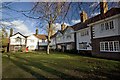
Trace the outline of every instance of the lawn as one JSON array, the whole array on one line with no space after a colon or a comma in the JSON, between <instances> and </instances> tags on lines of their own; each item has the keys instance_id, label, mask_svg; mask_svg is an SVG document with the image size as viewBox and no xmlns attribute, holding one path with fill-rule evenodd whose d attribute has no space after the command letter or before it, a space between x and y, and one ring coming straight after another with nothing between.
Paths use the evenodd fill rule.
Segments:
<instances>
[{"instance_id":1,"label":"lawn","mask_svg":"<svg viewBox=\"0 0 120 80\"><path fill-rule=\"evenodd\" d=\"M45 52L30 52L28 53L12 53L10 54L10 58L5 54L7 53L3 53L2 60L2 77L5 78L32 78L37 80L38 79L42 80L41 79L45 80L49 78L49 79L58 78L63 80L64 79L74 79L72 80L79 79L89 79L91 80L96 79L100 79L104 80L109 79L118 79L120 80L120 70L119 65L120 67L120 61L118 61L102 59L88 57L77 55L65 53L55 52L51 52L51 54L49 55L45 54Z\"/></svg>"}]
</instances>

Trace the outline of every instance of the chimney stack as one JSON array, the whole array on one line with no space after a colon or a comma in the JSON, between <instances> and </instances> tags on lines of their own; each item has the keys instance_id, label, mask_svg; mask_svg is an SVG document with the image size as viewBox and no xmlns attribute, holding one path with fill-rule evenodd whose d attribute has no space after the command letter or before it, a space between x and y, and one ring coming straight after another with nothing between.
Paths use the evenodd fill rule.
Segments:
<instances>
[{"instance_id":1,"label":"chimney stack","mask_svg":"<svg viewBox=\"0 0 120 80\"><path fill-rule=\"evenodd\" d=\"M108 10L108 5L106 0L102 0L102 2L100 2L100 12L101 14L105 14Z\"/></svg>"},{"instance_id":2,"label":"chimney stack","mask_svg":"<svg viewBox=\"0 0 120 80\"><path fill-rule=\"evenodd\" d=\"M38 28L36 28L36 35L38 35Z\"/></svg>"},{"instance_id":3,"label":"chimney stack","mask_svg":"<svg viewBox=\"0 0 120 80\"><path fill-rule=\"evenodd\" d=\"M10 28L10 38L13 34L13 28Z\"/></svg>"},{"instance_id":4,"label":"chimney stack","mask_svg":"<svg viewBox=\"0 0 120 80\"><path fill-rule=\"evenodd\" d=\"M61 30L63 31L66 27L67 26L63 23L61 26Z\"/></svg>"},{"instance_id":5,"label":"chimney stack","mask_svg":"<svg viewBox=\"0 0 120 80\"><path fill-rule=\"evenodd\" d=\"M81 22L85 22L88 18L87 13L84 11L81 12L83 13L80 13Z\"/></svg>"}]
</instances>

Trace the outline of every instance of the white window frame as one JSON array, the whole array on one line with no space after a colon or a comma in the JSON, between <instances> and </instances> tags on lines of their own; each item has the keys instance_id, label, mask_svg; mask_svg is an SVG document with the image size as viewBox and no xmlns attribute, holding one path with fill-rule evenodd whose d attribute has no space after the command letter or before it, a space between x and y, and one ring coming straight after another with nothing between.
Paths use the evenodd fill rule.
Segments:
<instances>
[{"instance_id":1,"label":"white window frame","mask_svg":"<svg viewBox=\"0 0 120 80\"><path fill-rule=\"evenodd\" d=\"M100 24L101 31L111 30L115 28L114 21L115 20L111 20ZM111 25L112 22L113 26ZM110 27L112 26L113 28ZM106 28L107 28L107 29L106 30Z\"/></svg>"},{"instance_id":2,"label":"white window frame","mask_svg":"<svg viewBox=\"0 0 120 80\"><path fill-rule=\"evenodd\" d=\"M100 51L111 52L120 52L120 48L119 41L105 41L104 42L101 42L100 43ZM114 50L110 51L110 42L112 42L113 46L112 44L113 47L113 49ZM115 42L119 43L117 44L118 46L118 50L115 50L115 45L114 44ZM108 44L108 50L105 50L105 43L107 42ZM104 49L102 51L102 47L101 44L103 43L104 45Z\"/></svg>"}]
</instances>

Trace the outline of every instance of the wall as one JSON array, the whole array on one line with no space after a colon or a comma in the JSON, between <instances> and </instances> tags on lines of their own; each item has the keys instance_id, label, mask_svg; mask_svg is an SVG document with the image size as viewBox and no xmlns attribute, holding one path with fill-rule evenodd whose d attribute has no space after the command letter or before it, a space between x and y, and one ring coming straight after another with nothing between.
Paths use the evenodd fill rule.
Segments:
<instances>
[{"instance_id":1,"label":"wall","mask_svg":"<svg viewBox=\"0 0 120 80\"><path fill-rule=\"evenodd\" d=\"M30 35L32 36L27 37L27 43L26 48L27 46L29 50L33 50L38 49L37 43L38 41L38 37L37 39L34 35Z\"/></svg>"},{"instance_id":2,"label":"wall","mask_svg":"<svg viewBox=\"0 0 120 80\"><path fill-rule=\"evenodd\" d=\"M76 42L74 40L74 30L70 28L66 28L68 29L64 32L64 38L63 36L64 41L63 39L64 43L72 42ZM71 38L67 38L67 36L69 36L70 34ZM72 32L69 32L70 31Z\"/></svg>"},{"instance_id":3,"label":"wall","mask_svg":"<svg viewBox=\"0 0 120 80\"><path fill-rule=\"evenodd\" d=\"M21 36L23 35L17 34L11 37L10 38L10 45L25 45L25 39L26 41L25 37ZM19 37L21 38L21 42L16 42L16 38Z\"/></svg>"},{"instance_id":4,"label":"wall","mask_svg":"<svg viewBox=\"0 0 120 80\"><path fill-rule=\"evenodd\" d=\"M101 22L94 25L93 25L95 33L95 37L92 38L98 38L111 36L120 35L120 33L118 33L118 31L120 27L120 25L117 24L119 23L118 20L119 22L118 18L111 18L111 19L107 19ZM112 20L113 20L114 24L114 29L107 30L101 31L101 23L103 23L111 21Z\"/></svg>"},{"instance_id":5,"label":"wall","mask_svg":"<svg viewBox=\"0 0 120 80\"><path fill-rule=\"evenodd\" d=\"M77 43L76 41L77 50L92 50L92 49L89 43L91 43L91 34L90 27L82 29L77 32L76 31L76 35L77 41L76 39ZM83 43L81 42L87 42L87 46L88 45L90 46L86 48L88 49L80 49L79 47L79 43ZM82 30L86 30L85 29L89 31L89 35L83 36L81 36L81 34Z\"/></svg>"},{"instance_id":6,"label":"wall","mask_svg":"<svg viewBox=\"0 0 120 80\"><path fill-rule=\"evenodd\" d=\"M93 46L92 55L95 56L107 58L116 59L120 59L120 52L114 52L104 51L100 51L100 42L107 41L119 41L119 49L120 47L120 36L111 36L113 37L100 38L94 39L92 40Z\"/></svg>"},{"instance_id":7,"label":"wall","mask_svg":"<svg viewBox=\"0 0 120 80\"><path fill-rule=\"evenodd\" d=\"M42 41L42 40L37 38L33 35L32 35L28 37L27 38L27 43L26 47L29 47L29 50L33 50L38 49L38 40L39 42L39 46L46 46L47 44L47 39L46 39L44 44Z\"/></svg>"}]
</instances>

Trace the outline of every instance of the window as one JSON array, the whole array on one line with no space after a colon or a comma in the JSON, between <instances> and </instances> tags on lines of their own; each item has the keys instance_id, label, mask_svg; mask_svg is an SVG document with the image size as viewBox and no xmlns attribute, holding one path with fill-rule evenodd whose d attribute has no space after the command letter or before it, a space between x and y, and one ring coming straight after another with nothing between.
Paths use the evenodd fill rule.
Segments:
<instances>
[{"instance_id":1,"label":"window","mask_svg":"<svg viewBox=\"0 0 120 80\"><path fill-rule=\"evenodd\" d=\"M103 41L100 45L101 51L104 51L104 44Z\"/></svg>"},{"instance_id":2,"label":"window","mask_svg":"<svg viewBox=\"0 0 120 80\"><path fill-rule=\"evenodd\" d=\"M73 49L71 48L73 47L69 44L68 46L67 44L67 50Z\"/></svg>"},{"instance_id":3,"label":"window","mask_svg":"<svg viewBox=\"0 0 120 80\"><path fill-rule=\"evenodd\" d=\"M110 29L113 29L114 27L113 21L110 21L109 24L110 25Z\"/></svg>"},{"instance_id":4,"label":"window","mask_svg":"<svg viewBox=\"0 0 120 80\"><path fill-rule=\"evenodd\" d=\"M82 30L81 32L81 36L84 36L89 35L89 31L87 30Z\"/></svg>"},{"instance_id":5,"label":"window","mask_svg":"<svg viewBox=\"0 0 120 80\"><path fill-rule=\"evenodd\" d=\"M34 45L32 45L31 44L30 49L33 49L34 47Z\"/></svg>"},{"instance_id":6,"label":"window","mask_svg":"<svg viewBox=\"0 0 120 80\"><path fill-rule=\"evenodd\" d=\"M105 50L108 51L108 42L105 42Z\"/></svg>"},{"instance_id":7,"label":"window","mask_svg":"<svg viewBox=\"0 0 120 80\"><path fill-rule=\"evenodd\" d=\"M46 40L42 39L42 43L45 43L45 41Z\"/></svg>"},{"instance_id":8,"label":"window","mask_svg":"<svg viewBox=\"0 0 120 80\"><path fill-rule=\"evenodd\" d=\"M114 50L117 51L119 50L119 42L117 41L115 42L114 43Z\"/></svg>"},{"instance_id":9,"label":"window","mask_svg":"<svg viewBox=\"0 0 120 80\"><path fill-rule=\"evenodd\" d=\"M66 37L67 39L71 39L71 35L67 35Z\"/></svg>"},{"instance_id":10,"label":"window","mask_svg":"<svg viewBox=\"0 0 120 80\"><path fill-rule=\"evenodd\" d=\"M108 30L109 29L109 25L107 21L105 24L105 29Z\"/></svg>"},{"instance_id":11,"label":"window","mask_svg":"<svg viewBox=\"0 0 120 80\"><path fill-rule=\"evenodd\" d=\"M81 42L83 43L79 43L79 49L87 49L87 42Z\"/></svg>"},{"instance_id":12,"label":"window","mask_svg":"<svg viewBox=\"0 0 120 80\"><path fill-rule=\"evenodd\" d=\"M31 40L31 42L34 42L34 40Z\"/></svg>"},{"instance_id":13,"label":"window","mask_svg":"<svg viewBox=\"0 0 120 80\"><path fill-rule=\"evenodd\" d=\"M114 22L112 21L108 21L110 22L102 23L101 26L101 31L106 30L114 29Z\"/></svg>"},{"instance_id":14,"label":"window","mask_svg":"<svg viewBox=\"0 0 120 80\"><path fill-rule=\"evenodd\" d=\"M101 27L101 31L105 30L104 29L104 24L102 22Z\"/></svg>"},{"instance_id":15,"label":"window","mask_svg":"<svg viewBox=\"0 0 120 80\"><path fill-rule=\"evenodd\" d=\"M106 42L100 42L100 51L119 51L119 41L108 41Z\"/></svg>"},{"instance_id":16,"label":"window","mask_svg":"<svg viewBox=\"0 0 120 80\"><path fill-rule=\"evenodd\" d=\"M21 42L21 38L19 37L18 36L15 40L15 42Z\"/></svg>"},{"instance_id":17,"label":"window","mask_svg":"<svg viewBox=\"0 0 120 80\"><path fill-rule=\"evenodd\" d=\"M113 42L109 42L110 51L113 51Z\"/></svg>"}]
</instances>

